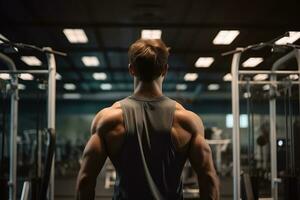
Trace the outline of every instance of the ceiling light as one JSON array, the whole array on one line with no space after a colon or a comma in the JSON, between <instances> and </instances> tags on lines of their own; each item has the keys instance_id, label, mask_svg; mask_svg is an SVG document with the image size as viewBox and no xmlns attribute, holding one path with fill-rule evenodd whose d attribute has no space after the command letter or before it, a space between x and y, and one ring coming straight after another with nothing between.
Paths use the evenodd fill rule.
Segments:
<instances>
[{"instance_id":1,"label":"ceiling light","mask_svg":"<svg viewBox=\"0 0 300 200\"><path fill-rule=\"evenodd\" d=\"M100 88L103 90L111 90L112 89L112 85L109 83L104 83L100 85Z\"/></svg>"},{"instance_id":2,"label":"ceiling light","mask_svg":"<svg viewBox=\"0 0 300 200\"><path fill-rule=\"evenodd\" d=\"M141 38L144 39L160 39L161 37L162 31L157 29L156 30L152 30L146 29L147 30L142 30L141 33Z\"/></svg>"},{"instance_id":3,"label":"ceiling light","mask_svg":"<svg viewBox=\"0 0 300 200\"><path fill-rule=\"evenodd\" d=\"M293 43L299 39L300 37L300 32L291 31L290 30L289 35L288 37L283 37L275 42L275 44L280 45L284 45L288 43Z\"/></svg>"},{"instance_id":4,"label":"ceiling light","mask_svg":"<svg viewBox=\"0 0 300 200\"><path fill-rule=\"evenodd\" d=\"M63 99L80 99L81 98L81 94L77 93L66 93L68 94L63 94Z\"/></svg>"},{"instance_id":5,"label":"ceiling light","mask_svg":"<svg viewBox=\"0 0 300 200\"><path fill-rule=\"evenodd\" d=\"M254 67L258 65L262 62L263 62L263 58L259 57L252 57L250 58L249 58L245 61L244 61L242 65L244 66L242 67Z\"/></svg>"},{"instance_id":6,"label":"ceiling light","mask_svg":"<svg viewBox=\"0 0 300 200\"><path fill-rule=\"evenodd\" d=\"M195 65L195 67L201 68L201 67L205 68L210 66L214 61L214 58L212 57L199 57L196 62Z\"/></svg>"},{"instance_id":7,"label":"ceiling light","mask_svg":"<svg viewBox=\"0 0 300 200\"><path fill-rule=\"evenodd\" d=\"M185 84L177 84L176 86L176 90L186 90L187 89L187 85Z\"/></svg>"},{"instance_id":8,"label":"ceiling light","mask_svg":"<svg viewBox=\"0 0 300 200\"><path fill-rule=\"evenodd\" d=\"M291 74L290 76L289 74L289 79L293 80L297 80L299 77L299 75L295 74Z\"/></svg>"},{"instance_id":9,"label":"ceiling light","mask_svg":"<svg viewBox=\"0 0 300 200\"><path fill-rule=\"evenodd\" d=\"M56 73L56 80L61 80L62 78L62 76L58 73Z\"/></svg>"},{"instance_id":10,"label":"ceiling light","mask_svg":"<svg viewBox=\"0 0 300 200\"><path fill-rule=\"evenodd\" d=\"M70 43L87 43L88 41L87 35L85 33L83 29L64 29L63 32L67 38Z\"/></svg>"},{"instance_id":11,"label":"ceiling light","mask_svg":"<svg viewBox=\"0 0 300 200\"><path fill-rule=\"evenodd\" d=\"M270 86L271 85L267 84L263 86L263 90L265 90L265 91L270 89Z\"/></svg>"},{"instance_id":12,"label":"ceiling light","mask_svg":"<svg viewBox=\"0 0 300 200\"><path fill-rule=\"evenodd\" d=\"M230 73L226 73L228 74L224 75L223 80L226 81L231 81L232 79L232 75Z\"/></svg>"},{"instance_id":13,"label":"ceiling light","mask_svg":"<svg viewBox=\"0 0 300 200\"><path fill-rule=\"evenodd\" d=\"M240 123L239 127L242 128L247 128L248 126L248 115L244 114L242 114L238 117L240 117ZM233 115L231 114L226 114L226 128L232 128L233 126Z\"/></svg>"},{"instance_id":14,"label":"ceiling light","mask_svg":"<svg viewBox=\"0 0 300 200\"><path fill-rule=\"evenodd\" d=\"M240 32L237 30L221 30L214 39L213 42L213 44L218 45L228 45L232 43L234 39L238 36Z\"/></svg>"},{"instance_id":15,"label":"ceiling light","mask_svg":"<svg viewBox=\"0 0 300 200\"><path fill-rule=\"evenodd\" d=\"M96 80L106 80L107 78L107 74L103 72L99 72L97 73L93 73L93 78Z\"/></svg>"},{"instance_id":16,"label":"ceiling light","mask_svg":"<svg viewBox=\"0 0 300 200\"><path fill-rule=\"evenodd\" d=\"M245 97L246 99L251 97L251 93L249 92L245 92L243 95L244 99Z\"/></svg>"},{"instance_id":17,"label":"ceiling light","mask_svg":"<svg viewBox=\"0 0 300 200\"><path fill-rule=\"evenodd\" d=\"M72 83L66 83L65 85L64 83L64 88L67 90L75 90L76 89L76 85Z\"/></svg>"},{"instance_id":18,"label":"ceiling light","mask_svg":"<svg viewBox=\"0 0 300 200\"><path fill-rule=\"evenodd\" d=\"M9 41L8 40L4 35L0 34L0 38L3 40ZM4 42L0 40L0 44L2 44Z\"/></svg>"},{"instance_id":19,"label":"ceiling light","mask_svg":"<svg viewBox=\"0 0 300 200\"><path fill-rule=\"evenodd\" d=\"M38 84L38 88L42 90L45 90L46 89L46 85L44 84Z\"/></svg>"},{"instance_id":20,"label":"ceiling light","mask_svg":"<svg viewBox=\"0 0 300 200\"><path fill-rule=\"evenodd\" d=\"M33 80L34 77L32 77L34 76L28 73L21 73L20 76L21 79L24 80Z\"/></svg>"},{"instance_id":21,"label":"ceiling light","mask_svg":"<svg viewBox=\"0 0 300 200\"><path fill-rule=\"evenodd\" d=\"M7 80L11 79L10 78L10 75L7 73L1 73L0 75L0 79Z\"/></svg>"},{"instance_id":22,"label":"ceiling light","mask_svg":"<svg viewBox=\"0 0 300 200\"><path fill-rule=\"evenodd\" d=\"M83 56L81 59L84 65L88 67L92 67L99 66L100 64L100 63L99 59L95 56Z\"/></svg>"},{"instance_id":23,"label":"ceiling light","mask_svg":"<svg viewBox=\"0 0 300 200\"><path fill-rule=\"evenodd\" d=\"M0 37L1 40L0 41L0 44L5 43L4 42L8 42L10 41L4 36L5 35L0 34ZM18 52L18 49L15 47L11 47L15 52L13 53ZM8 51L9 52L11 52L10 48ZM2 41L3 39L5 41L3 42L4 41Z\"/></svg>"},{"instance_id":24,"label":"ceiling light","mask_svg":"<svg viewBox=\"0 0 300 200\"><path fill-rule=\"evenodd\" d=\"M208 86L208 90L212 91L219 90L220 86L219 84L209 84Z\"/></svg>"},{"instance_id":25,"label":"ceiling light","mask_svg":"<svg viewBox=\"0 0 300 200\"><path fill-rule=\"evenodd\" d=\"M267 74L258 74L254 76L253 79L257 81L260 81L265 80L269 77L268 76Z\"/></svg>"},{"instance_id":26,"label":"ceiling light","mask_svg":"<svg viewBox=\"0 0 300 200\"><path fill-rule=\"evenodd\" d=\"M194 81L198 78L198 74L196 73L187 73L186 75L185 73L184 80L187 81Z\"/></svg>"},{"instance_id":27,"label":"ceiling light","mask_svg":"<svg viewBox=\"0 0 300 200\"><path fill-rule=\"evenodd\" d=\"M18 84L18 89L21 90L25 90L26 88L27 87L23 84Z\"/></svg>"},{"instance_id":28,"label":"ceiling light","mask_svg":"<svg viewBox=\"0 0 300 200\"><path fill-rule=\"evenodd\" d=\"M33 56L23 56L22 55L21 60L28 65L33 66L41 66L42 64L42 63L37 57Z\"/></svg>"}]
</instances>

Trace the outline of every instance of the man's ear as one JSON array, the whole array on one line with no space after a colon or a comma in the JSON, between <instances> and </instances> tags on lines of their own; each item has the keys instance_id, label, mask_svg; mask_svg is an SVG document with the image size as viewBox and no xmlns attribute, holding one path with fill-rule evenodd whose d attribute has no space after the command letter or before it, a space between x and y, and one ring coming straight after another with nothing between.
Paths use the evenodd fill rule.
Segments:
<instances>
[{"instance_id":1,"label":"man's ear","mask_svg":"<svg viewBox=\"0 0 300 200\"><path fill-rule=\"evenodd\" d=\"M129 74L132 76L135 76L136 73L135 72L134 66L131 64L129 64L128 67Z\"/></svg>"},{"instance_id":2,"label":"man's ear","mask_svg":"<svg viewBox=\"0 0 300 200\"><path fill-rule=\"evenodd\" d=\"M167 63L166 66L165 64L162 70L162 74L160 74L164 77L167 73L169 66Z\"/></svg>"}]
</instances>

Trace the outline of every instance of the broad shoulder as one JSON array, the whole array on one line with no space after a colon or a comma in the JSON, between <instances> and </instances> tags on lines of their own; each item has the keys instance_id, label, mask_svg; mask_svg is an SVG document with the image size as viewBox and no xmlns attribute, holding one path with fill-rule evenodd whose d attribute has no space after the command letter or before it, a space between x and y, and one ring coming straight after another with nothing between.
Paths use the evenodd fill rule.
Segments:
<instances>
[{"instance_id":1,"label":"broad shoulder","mask_svg":"<svg viewBox=\"0 0 300 200\"><path fill-rule=\"evenodd\" d=\"M91 127L91 132L92 134L97 133L101 130L106 132L113 129L119 125L123 123L123 121L121 105L118 101L111 106L103 109L97 113L93 120Z\"/></svg>"},{"instance_id":2,"label":"broad shoulder","mask_svg":"<svg viewBox=\"0 0 300 200\"><path fill-rule=\"evenodd\" d=\"M202 120L197 114L184 108L182 105L176 102L176 107L174 115L174 123L178 125L184 129L192 134L200 134L204 136L204 128Z\"/></svg>"}]
</instances>

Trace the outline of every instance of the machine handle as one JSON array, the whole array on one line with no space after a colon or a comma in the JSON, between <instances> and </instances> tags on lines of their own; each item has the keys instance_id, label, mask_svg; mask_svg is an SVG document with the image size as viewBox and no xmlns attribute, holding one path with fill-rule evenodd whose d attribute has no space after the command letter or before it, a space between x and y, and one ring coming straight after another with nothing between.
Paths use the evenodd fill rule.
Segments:
<instances>
[{"instance_id":1,"label":"machine handle","mask_svg":"<svg viewBox=\"0 0 300 200\"><path fill-rule=\"evenodd\" d=\"M49 183L51 171L52 161L53 163L53 158L55 150L55 139L56 141L55 134L55 130L50 128L46 130L48 131L49 139L50 139L49 144L47 151L47 155L44 170L44 175L42 179L42 183L39 198L40 200L44 200L46 199L47 191Z\"/></svg>"}]
</instances>

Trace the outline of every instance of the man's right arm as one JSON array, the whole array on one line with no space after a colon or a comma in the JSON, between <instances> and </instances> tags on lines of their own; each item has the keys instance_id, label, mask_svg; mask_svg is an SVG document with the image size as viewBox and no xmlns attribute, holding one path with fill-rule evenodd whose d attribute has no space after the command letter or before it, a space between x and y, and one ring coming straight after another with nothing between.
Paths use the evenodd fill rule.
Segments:
<instances>
[{"instance_id":1,"label":"man's right arm","mask_svg":"<svg viewBox=\"0 0 300 200\"><path fill-rule=\"evenodd\" d=\"M196 135L192 137L191 142L189 157L190 162L198 177L198 181L200 193L200 199L203 200L218 200L219 198L219 182L214 166L211 153L211 150L209 146L206 142L204 138L201 134L196 134Z\"/></svg>"},{"instance_id":2,"label":"man's right arm","mask_svg":"<svg viewBox=\"0 0 300 200\"><path fill-rule=\"evenodd\" d=\"M219 181L213 163L211 150L204 137L204 129L202 121L199 116L192 112L185 110L184 113L183 123L184 127L192 136L190 142L189 158L190 162L198 177L198 181L200 194L200 200L219 200Z\"/></svg>"}]
</instances>

